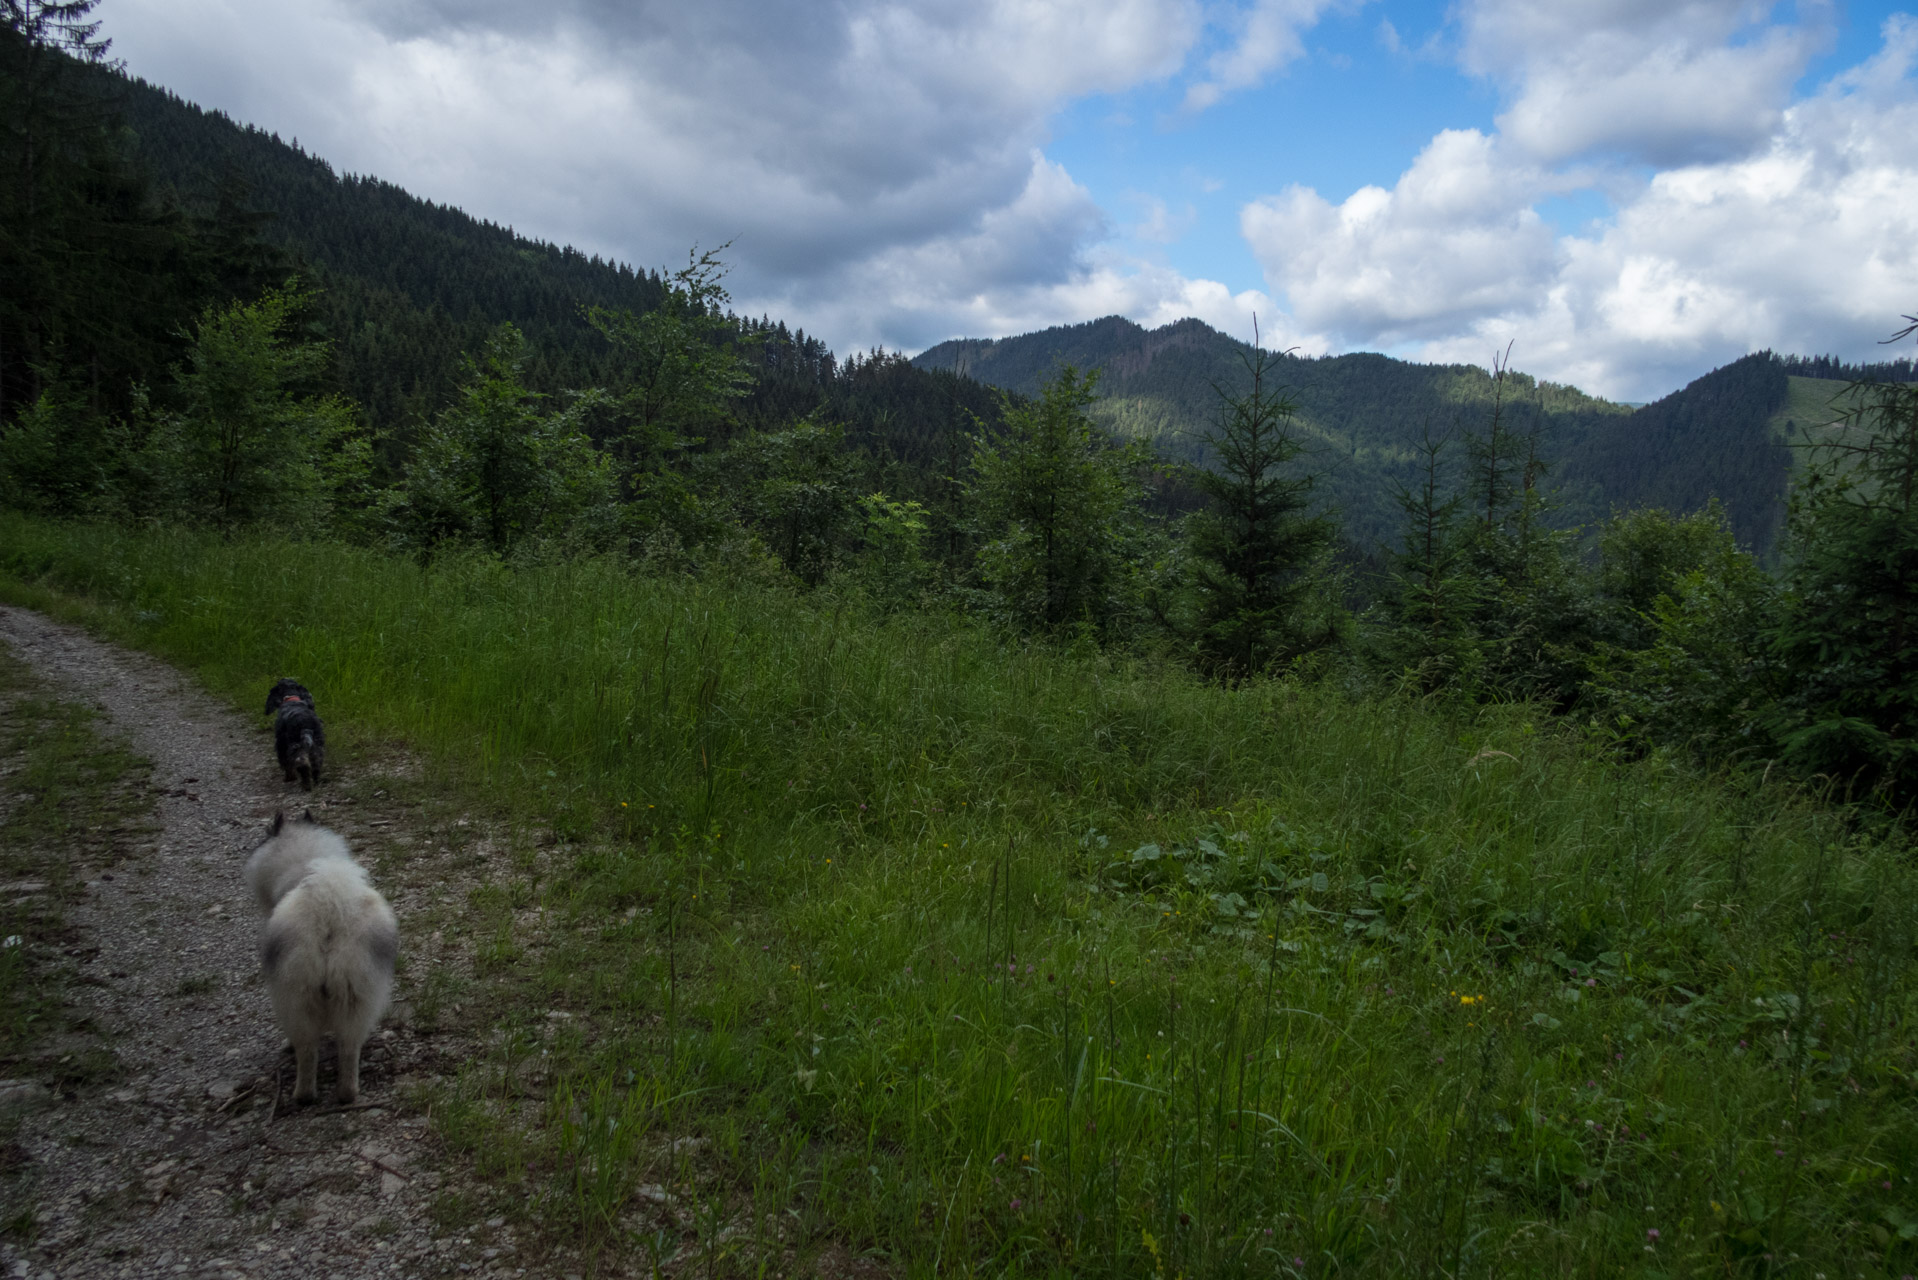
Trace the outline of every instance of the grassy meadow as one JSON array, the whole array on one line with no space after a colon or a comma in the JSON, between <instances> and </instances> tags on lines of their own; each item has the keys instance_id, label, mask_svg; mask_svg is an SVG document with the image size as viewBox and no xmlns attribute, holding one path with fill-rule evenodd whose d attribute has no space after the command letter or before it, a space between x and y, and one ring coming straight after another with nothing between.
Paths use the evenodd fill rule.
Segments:
<instances>
[{"instance_id":1,"label":"grassy meadow","mask_svg":"<svg viewBox=\"0 0 1918 1280\"><path fill-rule=\"evenodd\" d=\"M479 1018L488 1054L433 1106L434 1125L484 1173L491 1201L603 1244L606 1258L690 1275L796 1275L850 1252L911 1276L1900 1275L1918 1270L1918 1122L1910 984L1918 890L1907 845L1758 779L1704 780L1668 758L1622 761L1531 706L1457 707L1286 679L1224 691L1172 666L1106 653L1013 645L957 616L872 613L831 593L641 577L610 561L504 567L480 557L421 563L343 547L0 519L0 593L177 661L245 710L280 673L307 681L345 742L398 742L422 760L425 786L525 833L526 855L447 914L477 941L471 972L406 976L443 1017Z\"/></svg>"}]
</instances>

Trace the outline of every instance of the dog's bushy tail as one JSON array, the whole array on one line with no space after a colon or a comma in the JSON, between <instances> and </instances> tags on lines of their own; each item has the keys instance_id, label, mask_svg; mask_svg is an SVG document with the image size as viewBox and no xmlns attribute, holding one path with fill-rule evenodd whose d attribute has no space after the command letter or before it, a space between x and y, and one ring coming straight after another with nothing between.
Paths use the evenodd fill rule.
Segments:
<instances>
[{"instance_id":1,"label":"dog's bushy tail","mask_svg":"<svg viewBox=\"0 0 1918 1280\"><path fill-rule=\"evenodd\" d=\"M364 1040L383 1013L390 997L397 946L397 925L390 908L355 863L341 857L316 860L309 874L281 899L268 922L263 943L263 957L274 1001L290 1034L296 1024L318 1034L330 1033L356 1044Z\"/></svg>"}]
</instances>

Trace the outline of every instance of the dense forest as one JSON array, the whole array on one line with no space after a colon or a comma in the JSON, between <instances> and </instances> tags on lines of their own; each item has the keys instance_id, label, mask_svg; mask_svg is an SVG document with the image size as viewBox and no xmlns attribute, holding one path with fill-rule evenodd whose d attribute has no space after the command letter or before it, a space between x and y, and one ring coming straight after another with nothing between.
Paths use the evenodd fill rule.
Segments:
<instances>
[{"instance_id":1,"label":"dense forest","mask_svg":"<svg viewBox=\"0 0 1918 1280\"><path fill-rule=\"evenodd\" d=\"M72 228L77 242L60 249L67 267L94 242L147 255L140 271L160 292L148 300L141 368L160 367L179 354L177 335L197 302L252 293L297 271L308 284L302 320L329 340L322 386L349 399L390 458L401 456L416 425L452 401L464 361L501 322L514 324L527 342L520 374L530 392L547 395L608 382L616 350L587 319L590 307L656 310L667 294L662 275L544 243L412 195L376 177L337 174L326 161L261 130L196 107L165 90L84 60L64 67L68 105L29 105L53 126L92 132L87 181L120 183L121 214L96 209L91 226ZM762 425L822 408L846 426L848 442L880 460L902 457L919 464L945 449L944 434L996 413L996 397L967 379L917 376L881 352L841 362L817 340L770 319L740 319L735 326L754 376L733 418ZM0 349L0 390L13 397L37 392L35 338ZM111 357L133 349L122 339L112 351L73 353L67 361L99 366L93 394L123 398L133 379ZM24 206L18 214L31 225L45 217ZM68 289L91 287L67 270ZM71 332L57 339L70 346L87 339Z\"/></svg>"},{"instance_id":2,"label":"dense forest","mask_svg":"<svg viewBox=\"0 0 1918 1280\"><path fill-rule=\"evenodd\" d=\"M200 109L144 81L103 77L99 92L120 104L129 132L130 160L151 176L159 201L232 232L253 232L264 269L297 269L315 284L314 313L333 345L333 387L359 405L371 429L398 437L451 401L464 354L477 349L496 324L512 323L527 340L522 376L529 391L546 395L608 382L617 355L587 317L590 307L656 310L667 296L662 275L538 241L415 196L375 177L338 175L326 161L263 131ZM737 324L754 377L735 415L749 425L784 421L822 407L847 426L848 441L882 459L900 456L921 464L944 447L925 433L971 426L965 412L991 414L995 398L963 379L903 375L881 352L842 363L816 339L764 318Z\"/></svg>"}]
</instances>

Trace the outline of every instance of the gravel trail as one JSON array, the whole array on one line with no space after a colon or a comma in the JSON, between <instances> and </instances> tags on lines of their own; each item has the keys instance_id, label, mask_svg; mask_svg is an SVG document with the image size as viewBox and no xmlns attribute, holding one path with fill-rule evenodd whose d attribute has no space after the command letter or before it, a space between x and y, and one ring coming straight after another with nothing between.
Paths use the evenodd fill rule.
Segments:
<instances>
[{"instance_id":1,"label":"gravel trail","mask_svg":"<svg viewBox=\"0 0 1918 1280\"><path fill-rule=\"evenodd\" d=\"M0 1276L81 1280L99 1277L372 1277L458 1274L563 1276L575 1268L528 1258L504 1221L436 1223L431 1211L453 1178L410 1098L459 1056L444 1036L423 1036L405 1024L410 977L403 962L394 1009L368 1049L361 1107L342 1111L331 1104L332 1062L323 1056L319 1106L290 1106L290 1053L284 1057L255 954L259 922L241 884L241 866L276 809L304 806L347 836L364 862L370 849L409 843L405 812L383 810L375 776L323 783L310 797L280 779L266 721L230 712L174 669L23 609L0 606L0 639L62 697L99 709L103 726L152 762L158 835L120 866L89 881L87 897L66 914L85 939L75 999L119 1064L112 1082L44 1100L23 1119L18 1140L38 1208L31 1242L0 1238ZM419 941L408 922L436 887L375 874L401 922L402 952L419 965Z\"/></svg>"}]
</instances>

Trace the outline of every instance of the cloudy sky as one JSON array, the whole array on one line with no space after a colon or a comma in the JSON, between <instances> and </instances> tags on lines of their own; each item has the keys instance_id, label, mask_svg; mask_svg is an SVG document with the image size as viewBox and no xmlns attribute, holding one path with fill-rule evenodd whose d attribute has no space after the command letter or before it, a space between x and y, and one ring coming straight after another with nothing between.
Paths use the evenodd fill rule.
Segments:
<instances>
[{"instance_id":1,"label":"cloudy sky","mask_svg":"<svg viewBox=\"0 0 1918 1280\"><path fill-rule=\"evenodd\" d=\"M737 305L803 325L843 352L875 345L914 351L951 336L996 336L1120 312L1150 326L1192 315L1249 338L1255 311L1269 345L1484 363L1511 341L1517 367L1619 399L1646 400L1759 347L1876 359L1901 314L1918 310L1918 18L1880 0L952 0L104 0L97 13L131 72L300 142L346 171L375 174L534 236L643 265L678 265L691 245L729 241Z\"/></svg>"}]
</instances>

